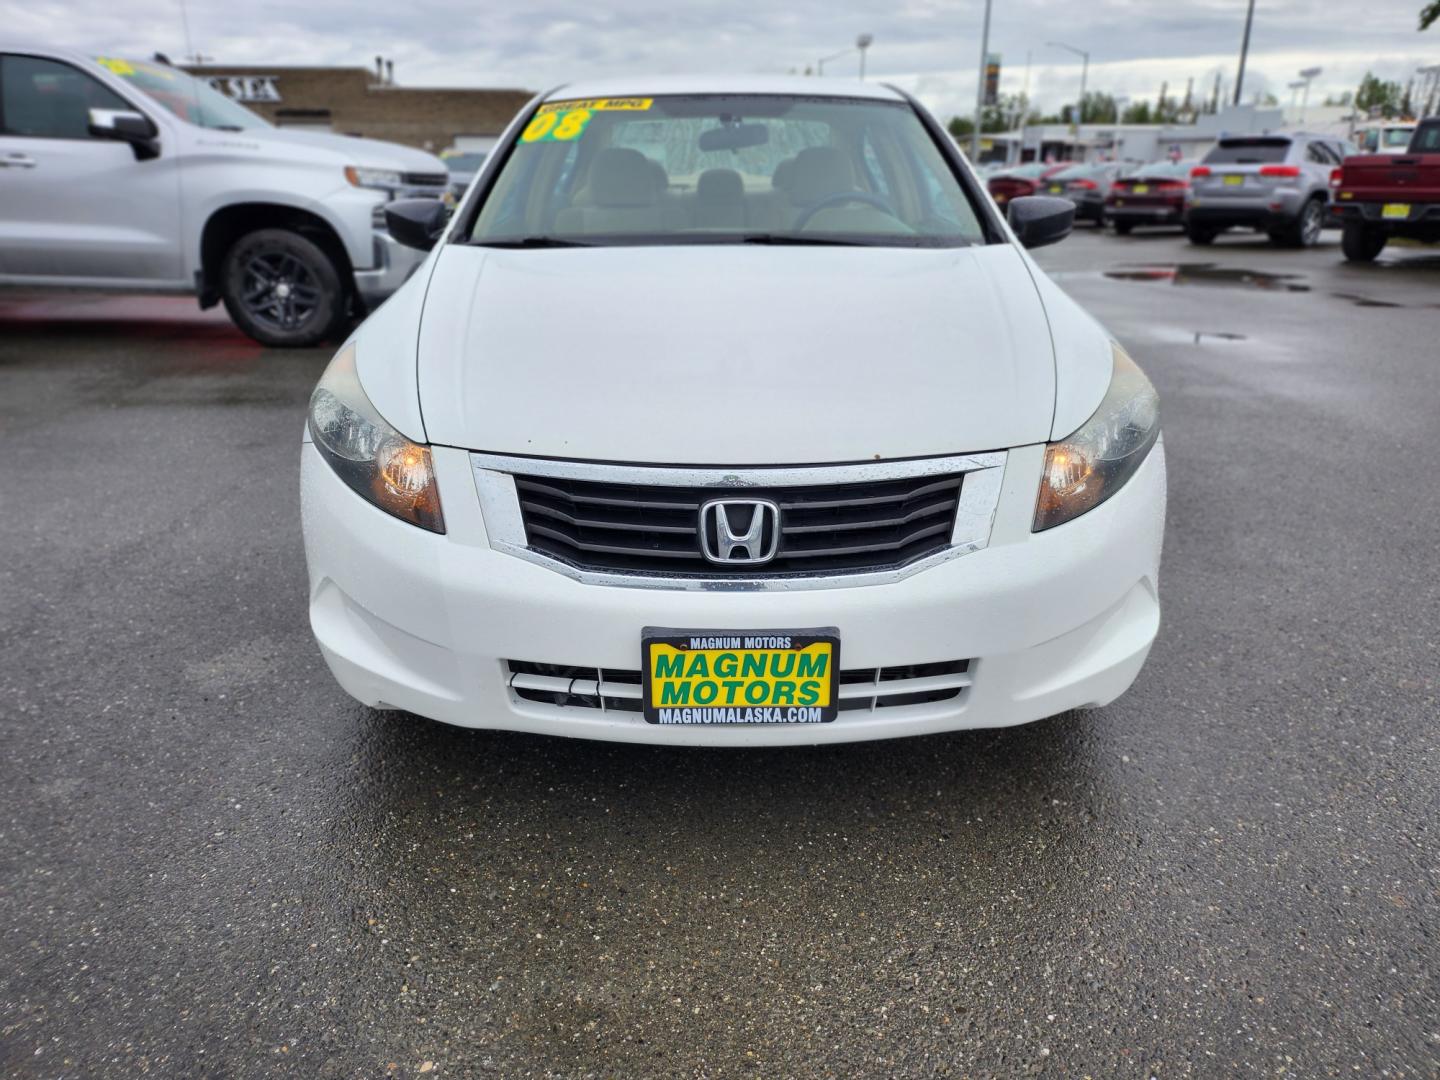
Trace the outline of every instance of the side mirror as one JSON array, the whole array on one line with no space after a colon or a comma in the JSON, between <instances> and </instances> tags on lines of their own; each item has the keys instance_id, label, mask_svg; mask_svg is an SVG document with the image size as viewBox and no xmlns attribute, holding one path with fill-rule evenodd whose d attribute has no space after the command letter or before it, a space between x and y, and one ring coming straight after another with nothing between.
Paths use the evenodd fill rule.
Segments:
<instances>
[{"instance_id":1,"label":"side mirror","mask_svg":"<svg viewBox=\"0 0 1440 1080\"><path fill-rule=\"evenodd\" d=\"M1044 196L1022 196L1011 200L1008 207L1008 221L1019 242L1029 250L1060 242L1072 232L1076 210L1075 204L1067 199Z\"/></svg>"},{"instance_id":2,"label":"side mirror","mask_svg":"<svg viewBox=\"0 0 1440 1080\"><path fill-rule=\"evenodd\" d=\"M152 159L159 156L158 129L149 118L137 111L90 108L88 112L88 129L91 136L130 143L137 160Z\"/></svg>"},{"instance_id":3,"label":"side mirror","mask_svg":"<svg viewBox=\"0 0 1440 1080\"><path fill-rule=\"evenodd\" d=\"M386 228L391 236L402 245L424 251L432 249L444 230L449 218L449 209L441 200L432 198L416 198L392 201L384 206Z\"/></svg>"}]
</instances>

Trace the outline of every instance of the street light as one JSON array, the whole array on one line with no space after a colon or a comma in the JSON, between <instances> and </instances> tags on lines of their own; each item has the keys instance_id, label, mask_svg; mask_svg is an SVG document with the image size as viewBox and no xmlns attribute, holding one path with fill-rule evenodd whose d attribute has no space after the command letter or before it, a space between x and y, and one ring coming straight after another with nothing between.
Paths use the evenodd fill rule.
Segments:
<instances>
[{"instance_id":1,"label":"street light","mask_svg":"<svg viewBox=\"0 0 1440 1080\"><path fill-rule=\"evenodd\" d=\"M1079 135L1079 125L1083 118L1083 107L1087 84L1089 55L1088 51L1063 43L1053 42L1046 42L1047 47L1057 47L1082 57L1082 72L1079 103L1077 104L1074 125L1074 131L1078 143Z\"/></svg>"},{"instance_id":2,"label":"street light","mask_svg":"<svg viewBox=\"0 0 1440 1080\"><path fill-rule=\"evenodd\" d=\"M1420 115L1425 116L1435 111L1435 103L1436 91L1440 89L1440 64L1417 67L1417 74L1427 76L1428 88L1424 108Z\"/></svg>"},{"instance_id":3,"label":"street light","mask_svg":"<svg viewBox=\"0 0 1440 1080\"><path fill-rule=\"evenodd\" d=\"M1286 84L1292 92L1291 110L1292 116L1296 111L1299 90L1307 85L1303 80L1297 80Z\"/></svg>"},{"instance_id":4,"label":"street light","mask_svg":"<svg viewBox=\"0 0 1440 1080\"><path fill-rule=\"evenodd\" d=\"M1303 124L1306 110L1308 106L1308 95L1311 81L1322 73L1322 67L1312 67L1300 71L1299 75L1303 82L1304 89L1299 119L1299 123Z\"/></svg>"},{"instance_id":5,"label":"street light","mask_svg":"<svg viewBox=\"0 0 1440 1080\"><path fill-rule=\"evenodd\" d=\"M825 63L846 56L855 51L860 51L860 80L864 80L865 52L873 42L873 35L866 33L858 36L855 45L825 57L820 58L817 62L816 70L818 76L823 76Z\"/></svg>"}]
</instances>

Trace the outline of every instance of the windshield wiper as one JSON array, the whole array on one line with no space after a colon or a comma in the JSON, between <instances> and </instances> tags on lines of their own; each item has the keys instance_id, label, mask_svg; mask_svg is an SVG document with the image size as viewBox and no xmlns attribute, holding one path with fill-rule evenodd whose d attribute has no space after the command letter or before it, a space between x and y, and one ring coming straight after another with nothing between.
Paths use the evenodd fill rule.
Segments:
<instances>
[{"instance_id":1,"label":"windshield wiper","mask_svg":"<svg viewBox=\"0 0 1440 1080\"><path fill-rule=\"evenodd\" d=\"M745 244L785 246L846 246L867 247L876 245L862 241L829 237L786 234L757 233L743 235L730 242Z\"/></svg>"},{"instance_id":2,"label":"windshield wiper","mask_svg":"<svg viewBox=\"0 0 1440 1080\"><path fill-rule=\"evenodd\" d=\"M484 240L471 240L468 246L480 246L507 249L533 249L593 247L597 245L583 241L544 236L533 236L521 238Z\"/></svg>"}]
</instances>

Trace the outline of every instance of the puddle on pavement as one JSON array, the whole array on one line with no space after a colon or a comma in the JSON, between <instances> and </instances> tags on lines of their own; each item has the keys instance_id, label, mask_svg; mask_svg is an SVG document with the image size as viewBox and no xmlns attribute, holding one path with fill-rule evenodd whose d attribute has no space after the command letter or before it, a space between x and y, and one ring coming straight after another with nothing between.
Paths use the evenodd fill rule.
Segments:
<instances>
[{"instance_id":1,"label":"puddle on pavement","mask_svg":"<svg viewBox=\"0 0 1440 1080\"><path fill-rule=\"evenodd\" d=\"M1212 263L1182 263L1178 264L1138 264L1132 268L1104 271L1104 277L1114 280L1163 283L1180 286L1223 287L1249 288L1258 290L1301 293L1310 291L1310 286L1303 283L1303 275L1290 273L1275 273L1235 268L1222 267Z\"/></svg>"}]
</instances>

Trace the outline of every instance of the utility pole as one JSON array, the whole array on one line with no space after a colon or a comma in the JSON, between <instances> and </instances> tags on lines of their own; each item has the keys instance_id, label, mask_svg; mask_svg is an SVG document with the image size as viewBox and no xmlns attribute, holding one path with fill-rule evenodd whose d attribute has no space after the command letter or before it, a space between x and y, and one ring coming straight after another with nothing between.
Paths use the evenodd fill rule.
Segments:
<instances>
[{"instance_id":1,"label":"utility pole","mask_svg":"<svg viewBox=\"0 0 1440 1080\"><path fill-rule=\"evenodd\" d=\"M1251 33L1255 6L1255 0L1249 0L1235 89L1234 102L1236 106L1240 105Z\"/></svg>"},{"instance_id":2,"label":"utility pole","mask_svg":"<svg viewBox=\"0 0 1440 1080\"><path fill-rule=\"evenodd\" d=\"M988 40L991 22L992 0L986 0L985 7L977 82L977 93L972 144L971 160L975 165L979 162L981 134L983 120L988 52Z\"/></svg>"},{"instance_id":3,"label":"utility pole","mask_svg":"<svg viewBox=\"0 0 1440 1080\"><path fill-rule=\"evenodd\" d=\"M1082 57L1082 73L1080 87L1080 98L1075 111L1073 128L1076 144L1080 142L1080 125L1083 121L1083 110L1087 88L1089 52L1071 45L1054 41L1045 43L1050 47L1057 47Z\"/></svg>"}]
</instances>

